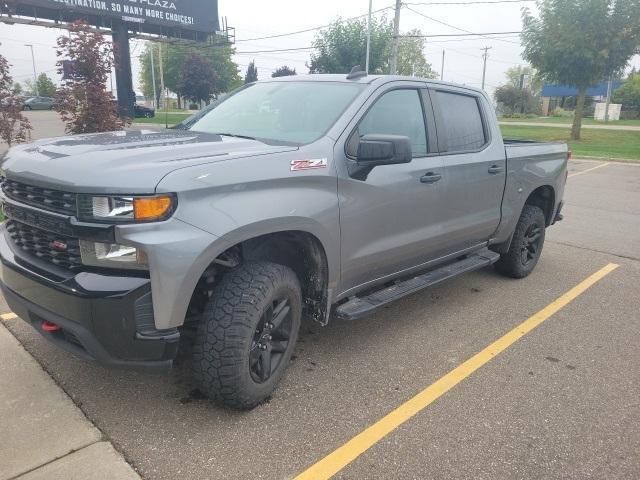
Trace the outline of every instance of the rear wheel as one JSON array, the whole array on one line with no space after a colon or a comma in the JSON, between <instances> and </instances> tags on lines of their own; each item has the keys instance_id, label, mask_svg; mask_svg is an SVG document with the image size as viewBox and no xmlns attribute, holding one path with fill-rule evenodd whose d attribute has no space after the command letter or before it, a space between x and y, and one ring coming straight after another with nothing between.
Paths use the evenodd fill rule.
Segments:
<instances>
[{"instance_id":1,"label":"rear wheel","mask_svg":"<svg viewBox=\"0 0 640 480\"><path fill-rule=\"evenodd\" d=\"M519 220L508 252L501 255L500 259L495 265L496 270L503 275L515 278L523 278L529 275L535 267L541 255L545 237L545 227L546 225L544 213L540 207L529 205L525 205Z\"/></svg>"},{"instance_id":2,"label":"rear wheel","mask_svg":"<svg viewBox=\"0 0 640 480\"><path fill-rule=\"evenodd\" d=\"M302 300L299 282L294 272L286 266L265 262L250 262L235 268L222 277L205 309L194 345L193 372L195 380L204 393L217 402L236 409L251 409L267 398L277 386L289 363L298 335L301 320Z\"/></svg>"}]
</instances>

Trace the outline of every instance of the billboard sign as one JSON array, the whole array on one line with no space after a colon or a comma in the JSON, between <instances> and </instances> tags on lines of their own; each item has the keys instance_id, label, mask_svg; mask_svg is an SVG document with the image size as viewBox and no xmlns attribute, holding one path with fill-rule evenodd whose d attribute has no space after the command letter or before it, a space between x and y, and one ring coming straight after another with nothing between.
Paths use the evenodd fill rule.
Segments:
<instances>
[{"instance_id":1,"label":"billboard sign","mask_svg":"<svg viewBox=\"0 0 640 480\"><path fill-rule=\"evenodd\" d=\"M104 24L104 20L117 19L134 25L137 30L152 32L166 29L189 30L209 34L219 30L218 15L218 0L5 0L5 4L11 10L13 14L55 20L67 21L86 17L98 19Z\"/></svg>"}]
</instances>

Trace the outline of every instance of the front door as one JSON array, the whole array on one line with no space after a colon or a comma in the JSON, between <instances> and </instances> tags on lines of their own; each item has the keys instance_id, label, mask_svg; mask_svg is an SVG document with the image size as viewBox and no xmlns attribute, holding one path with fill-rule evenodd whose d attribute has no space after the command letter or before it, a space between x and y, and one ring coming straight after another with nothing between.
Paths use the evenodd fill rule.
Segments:
<instances>
[{"instance_id":1,"label":"front door","mask_svg":"<svg viewBox=\"0 0 640 480\"><path fill-rule=\"evenodd\" d=\"M435 147L435 132L428 131L426 119L432 120L433 115L426 91L418 87L412 88L388 88L369 101L366 112L353 122L347 131L346 148L344 142L337 142L335 157L340 165L338 184L340 208L342 277L340 291L345 295L407 271L436 257L442 251L441 238L442 179L443 169L442 158L431 154ZM365 176L350 176L345 166L350 162L354 163L359 138L367 134L389 134L407 136L411 140L413 159L409 164L377 166Z\"/></svg>"}]
</instances>

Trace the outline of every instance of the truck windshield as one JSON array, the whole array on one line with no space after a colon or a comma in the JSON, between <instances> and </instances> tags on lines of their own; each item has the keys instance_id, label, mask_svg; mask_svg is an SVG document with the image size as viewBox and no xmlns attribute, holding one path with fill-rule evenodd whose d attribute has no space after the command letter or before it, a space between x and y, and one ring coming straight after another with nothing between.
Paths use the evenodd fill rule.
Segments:
<instances>
[{"instance_id":1,"label":"truck windshield","mask_svg":"<svg viewBox=\"0 0 640 480\"><path fill-rule=\"evenodd\" d=\"M278 82L256 83L241 90L225 99L191 125L189 130L211 133L254 138L270 143L307 144L319 139L331 126L364 88L362 84L330 82L288 81Z\"/></svg>"}]
</instances>

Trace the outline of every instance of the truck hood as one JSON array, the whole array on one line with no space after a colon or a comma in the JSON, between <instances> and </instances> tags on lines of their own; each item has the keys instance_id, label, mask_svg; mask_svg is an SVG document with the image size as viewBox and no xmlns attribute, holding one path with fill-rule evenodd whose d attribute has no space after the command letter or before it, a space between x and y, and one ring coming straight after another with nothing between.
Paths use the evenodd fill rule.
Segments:
<instances>
[{"instance_id":1,"label":"truck hood","mask_svg":"<svg viewBox=\"0 0 640 480\"><path fill-rule=\"evenodd\" d=\"M30 144L14 147L8 151L2 164L2 169L7 177L24 183L73 192L126 194L153 193L160 180L169 173L185 167L246 157L296 150L297 147L268 145L260 141L181 130L161 130L141 129L92 134L87 134L39 140Z\"/></svg>"}]
</instances>

